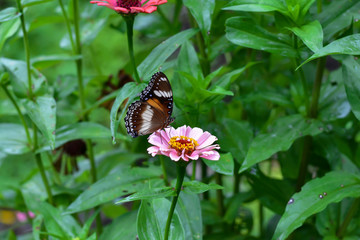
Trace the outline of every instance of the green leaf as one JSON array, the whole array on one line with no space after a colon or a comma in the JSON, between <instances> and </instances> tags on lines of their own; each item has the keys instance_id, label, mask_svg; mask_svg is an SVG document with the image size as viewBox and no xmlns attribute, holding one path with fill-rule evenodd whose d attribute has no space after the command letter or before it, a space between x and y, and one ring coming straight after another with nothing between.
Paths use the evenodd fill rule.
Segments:
<instances>
[{"instance_id":1,"label":"green leaf","mask_svg":"<svg viewBox=\"0 0 360 240\"><path fill-rule=\"evenodd\" d=\"M131 82L124 85L116 97L116 99L111 109L110 116L110 126L111 134L113 138L113 143L115 143L115 141L117 133L118 126L124 114L127 109L127 107L123 108L119 118L117 118L119 109L121 105L125 100L125 99L129 98L128 103L129 104L137 94L139 94L142 89L144 89L146 85L144 84L136 85L136 83L132 82Z\"/></svg>"},{"instance_id":2,"label":"green leaf","mask_svg":"<svg viewBox=\"0 0 360 240\"><path fill-rule=\"evenodd\" d=\"M342 30L350 26L352 21L357 18L357 14L360 7L360 1L331 1L329 5L325 5L322 12L316 16L320 22L323 27L325 41L327 42Z\"/></svg>"},{"instance_id":3,"label":"green leaf","mask_svg":"<svg viewBox=\"0 0 360 240\"><path fill-rule=\"evenodd\" d=\"M137 222L137 231L139 240L147 240L152 239L163 240L164 238L165 227L170 206L170 202L166 199L154 199L152 200L143 200L141 203L138 215ZM181 223L178 215L176 210L172 218L169 235L169 240L185 240L184 229Z\"/></svg>"},{"instance_id":4,"label":"green leaf","mask_svg":"<svg viewBox=\"0 0 360 240\"><path fill-rule=\"evenodd\" d=\"M292 48L291 42L289 37L285 35L279 34L274 34L261 27L250 19L242 17L231 17L226 22L226 36L228 40L237 45L250 48L256 49L289 57L293 57L297 56L296 50Z\"/></svg>"},{"instance_id":5,"label":"green leaf","mask_svg":"<svg viewBox=\"0 0 360 240\"><path fill-rule=\"evenodd\" d=\"M39 129L42 133L50 146L53 150L55 147L55 139L56 117L56 102L52 97L48 96L41 96L36 98L36 101L32 101L27 99L23 99L23 104L29 116Z\"/></svg>"},{"instance_id":6,"label":"green leaf","mask_svg":"<svg viewBox=\"0 0 360 240\"><path fill-rule=\"evenodd\" d=\"M203 232L203 228L201 208L200 200L197 194L183 192L182 191L180 195L176 206L176 210L179 216L181 222L184 229L185 235L185 240L197 240L202 239Z\"/></svg>"},{"instance_id":7,"label":"green leaf","mask_svg":"<svg viewBox=\"0 0 360 240\"><path fill-rule=\"evenodd\" d=\"M195 78L203 79L203 75L198 57L196 52L192 44L189 43L189 41L185 41L182 46L179 54L178 59L177 67L178 67L177 71L179 72L183 72L189 74Z\"/></svg>"},{"instance_id":8,"label":"green leaf","mask_svg":"<svg viewBox=\"0 0 360 240\"><path fill-rule=\"evenodd\" d=\"M304 65L305 64L317 58L318 58L329 55L339 54L356 55L360 55L360 34L354 34L334 41L322 48L317 51L309 58L298 67L297 68L297 69Z\"/></svg>"},{"instance_id":9,"label":"green leaf","mask_svg":"<svg viewBox=\"0 0 360 240\"><path fill-rule=\"evenodd\" d=\"M343 76L347 98L351 106L351 109L354 114L359 121L360 119L360 66L357 61L355 61L353 57L348 57L343 61L342 72L343 72Z\"/></svg>"},{"instance_id":10,"label":"green leaf","mask_svg":"<svg viewBox=\"0 0 360 240\"><path fill-rule=\"evenodd\" d=\"M201 1L195 0L183 0L183 4L189 9L192 15L196 21L199 27L207 45L209 44L209 37L212 21L212 17L215 7L215 1L213 0L205 0Z\"/></svg>"},{"instance_id":11,"label":"green leaf","mask_svg":"<svg viewBox=\"0 0 360 240\"><path fill-rule=\"evenodd\" d=\"M60 62L67 61L74 61L82 58L82 56L80 55L71 56L71 55L58 54L56 55L52 55L40 56L32 58L31 61L32 65L33 65L37 68L45 68L56 64Z\"/></svg>"},{"instance_id":12,"label":"green leaf","mask_svg":"<svg viewBox=\"0 0 360 240\"><path fill-rule=\"evenodd\" d=\"M4 58L0 58L0 62L11 75L11 85L13 86L13 90L16 96L20 98L27 98L29 86L28 85L27 67L26 62L10 59ZM33 91L36 94L42 85L46 80L44 76L40 72L34 68L31 68L32 85Z\"/></svg>"},{"instance_id":13,"label":"green leaf","mask_svg":"<svg viewBox=\"0 0 360 240\"><path fill-rule=\"evenodd\" d=\"M229 201L228 205L226 207L226 212L224 216L224 221L225 221L230 224L235 220L239 213L239 208L244 204L242 203L249 201L252 197L253 199L254 195L253 191L248 191L250 192L242 192L235 195L230 198Z\"/></svg>"},{"instance_id":14,"label":"green leaf","mask_svg":"<svg viewBox=\"0 0 360 240\"><path fill-rule=\"evenodd\" d=\"M220 159L217 161L215 161L203 159L206 165L216 172L226 175L233 175L234 173L234 161L231 153L227 153L225 154L220 154Z\"/></svg>"},{"instance_id":15,"label":"green leaf","mask_svg":"<svg viewBox=\"0 0 360 240\"><path fill-rule=\"evenodd\" d=\"M300 27L289 27L288 29L292 31L295 34L303 41L306 46L314 52L318 51L319 49L323 47L323 33L321 25L316 19L315 21L305 24L307 25L303 25Z\"/></svg>"},{"instance_id":16,"label":"green leaf","mask_svg":"<svg viewBox=\"0 0 360 240\"><path fill-rule=\"evenodd\" d=\"M34 239L35 240L39 240L41 239L40 236L41 225L43 221L43 216L41 215L37 215L33 220L32 225L33 229L32 227L33 232L32 230L32 235Z\"/></svg>"},{"instance_id":17,"label":"green leaf","mask_svg":"<svg viewBox=\"0 0 360 240\"><path fill-rule=\"evenodd\" d=\"M115 202L115 204L120 204L126 202L134 201L139 200L151 199L158 198L163 198L172 196L176 196L176 193L173 187L161 187L163 188L159 188L145 189L143 190L133 194L119 201Z\"/></svg>"},{"instance_id":18,"label":"green leaf","mask_svg":"<svg viewBox=\"0 0 360 240\"><path fill-rule=\"evenodd\" d=\"M86 239L86 238L88 235L92 224L95 219L95 217L99 214L100 210L101 209L97 209L91 216L92 217L88 217L82 228L80 233L78 233L80 239ZM96 240L96 238L93 239ZM87 239L89 239L88 237Z\"/></svg>"},{"instance_id":19,"label":"green leaf","mask_svg":"<svg viewBox=\"0 0 360 240\"><path fill-rule=\"evenodd\" d=\"M177 34L164 41L157 46L152 51L141 64L137 67L139 75L143 79L149 79L161 66L166 60L170 56L186 41L193 36L199 31L195 29L188 29Z\"/></svg>"},{"instance_id":20,"label":"green leaf","mask_svg":"<svg viewBox=\"0 0 360 240\"><path fill-rule=\"evenodd\" d=\"M217 184L212 183L208 184L196 181L187 181L189 182L184 182L183 185L185 191L189 191L191 193L196 193L196 194L205 192L211 190L223 189L223 187Z\"/></svg>"},{"instance_id":21,"label":"green leaf","mask_svg":"<svg viewBox=\"0 0 360 240\"><path fill-rule=\"evenodd\" d=\"M243 11L248 12L263 12L278 11L286 15L288 11L284 4L281 0L269 0L265 1L253 0L235 0L233 1L232 1L223 8L223 10Z\"/></svg>"},{"instance_id":22,"label":"green leaf","mask_svg":"<svg viewBox=\"0 0 360 240\"><path fill-rule=\"evenodd\" d=\"M134 168L130 169L130 165L129 168L121 168L119 171L109 175L101 179L95 183L89 188L79 195L75 201L67 208L66 213L68 214L83 211L100 205L111 201L118 197L137 191L144 189L149 187L149 181L152 179L160 179L161 172L159 168Z\"/></svg>"},{"instance_id":23,"label":"green leaf","mask_svg":"<svg viewBox=\"0 0 360 240\"><path fill-rule=\"evenodd\" d=\"M31 22L29 27L28 32L30 32L42 26L43 26L51 24L59 23L63 23L64 19L64 17L60 15L55 15L57 16L52 15L54 16L38 16Z\"/></svg>"},{"instance_id":24,"label":"green leaf","mask_svg":"<svg viewBox=\"0 0 360 240\"><path fill-rule=\"evenodd\" d=\"M137 211L132 211L122 215L114 220L112 222L109 226L105 228L103 234L101 234L99 239L101 240L120 239L135 239L137 234L136 229L136 224L133 224L136 222L137 216ZM121 231L119 231L119 226L121 226Z\"/></svg>"},{"instance_id":25,"label":"green leaf","mask_svg":"<svg viewBox=\"0 0 360 240\"><path fill-rule=\"evenodd\" d=\"M22 0L21 3L23 8L31 6L40 4L52 1L54 0Z\"/></svg>"},{"instance_id":26,"label":"green leaf","mask_svg":"<svg viewBox=\"0 0 360 240\"><path fill-rule=\"evenodd\" d=\"M1 24L0 31L0 52L3 47L5 42L5 41L16 33L20 27L21 23L19 19L17 18L12 20L11 20ZM0 62L1 64L1 60L0 58Z\"/></svg>"},{"instance_id":27,"label":"green leaf","mask_svg":"<svg viewBox=\"0 0 360 240\"><path fill-rule=\"evenodd\" d=\"M285 151L289 149L293 142L297 139L307 135L315 136L323 131L323 125L320 121L311 119L306 119L299 115L291 115L277 120L271 131L269 133L261 134L257 135L252 142L247 154L246 158L241 167L239 172L243 172L255 164L265 160L272 156L274 154L280 151Z\"/></svg>"},{"instance_id":28,"label":"green leaf","mask_svg":"<svg viewBox=\"0 0 360 240\"><path fill-rule=\"evenodd\" d=\"M111 136L109 129L106 127L97 123L91 122L77 122L79 123L69 124L71 125L66 125L56 130L56 142L55 144L56 148L60 146L69 141L77 139L91 139L106 138L110 138Z\"/></svg>"},{"instance_id":29,"label":"green leaf","mask_svg":"<svg viewBox=\"0 0 360 240\"><path fill-rule=\"evenodd\" d=\"M3 152L9 154L22 154L31 151L31 149L27 140L26 134L23 125L10 123L1 123L0 126L0 152Z\"/></svg>"},{"instance_id":30,"label":"green leaf","mask_svg":"<svg viewBox=\"0 0 360 240\"><path fill-rule=\"evenodd\" d=\"M5 22L19 17L21 14L22 13L18 12L17 8L11 7L4 9L0 11L0 23L3 22Z\"/></svg>"},{"instance_id":31,"label":"green leaf","mask_svg":"<svg viewBox=\"0 0 360 240\"><path fill-rule=\"evenodd\" d=\"M331 203L339 202L345 198L350 197L358 198L360 195L360 181L359 176L346 172L331 172L322 177L310 181L304 186L303 186L300 192L293 195L288 204L285 211L278 224L274 235L272 239L277 240L286 239L294 230L302 225L307 218L323 210Z\"/></svg>"}]
</instances>

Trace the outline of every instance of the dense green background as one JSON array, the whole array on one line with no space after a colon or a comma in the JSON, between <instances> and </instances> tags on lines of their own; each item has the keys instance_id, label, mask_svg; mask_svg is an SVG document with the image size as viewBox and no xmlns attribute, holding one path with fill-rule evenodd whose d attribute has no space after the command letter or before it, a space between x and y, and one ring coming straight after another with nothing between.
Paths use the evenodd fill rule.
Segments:
<instances>
[{"instance_id":1,"label":"dense green background","mask_svg":"<svg viewBox=\"0 0 360 240\"><path fill-rule=\"evenodd\" d=\"M152 74L160 70L167 75L172 85L175 105L173 115L176 119L172 126L188 125L209 131L219 139L221 158L217 162L197 160L196 181L191 181L193 165L188 166L188 173L173 220L170 239L360 239L360 192L360 67L359 0L233 0L170 0L153 13L136 15L134 29L134 49L139 74L144 83L137 84L131 80L133 72L129 58L125 20L111 9L95 6L84 0L78 1L80 19L75 18L77 12L73 0L24 0L20 2L24 10L22 16L15 1L0 1L0 239L136 239L163 239L164 227L174 190L164 184L164 173L159 162L164 161L168 177L175 186L175 164L167 158L152 157L147 154L147 137L132 138L127 135L123 120L128 105L146 85ZM9 213L33 211L36 217L23 224L8 216ZM26 57L30 57L33 97L29 91ZM30 50L26 56L21 16L27 32ZM80 72L83 76L85 105L81 105ZM71 43L68 32L70 28L74 40L81 40L81 49ZM49 181L50 197L45 187L44 179ZM80 26L80 35L76 36L76 26ZM90 165L94 159L96 167Z\"/></svg>"}]
</instances>

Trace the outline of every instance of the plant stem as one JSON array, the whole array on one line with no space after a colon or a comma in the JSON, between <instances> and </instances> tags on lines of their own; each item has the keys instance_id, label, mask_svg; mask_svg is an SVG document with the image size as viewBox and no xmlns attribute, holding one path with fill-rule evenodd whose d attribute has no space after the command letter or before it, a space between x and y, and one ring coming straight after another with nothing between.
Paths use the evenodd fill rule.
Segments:
<instances>
[{"instance_id":1,"label":"plant stem","mask_svg":"<svg viewBox=\"0 0 360 240\"><path fill-rule=\"evenodd\" d=\"M317 13L321 13L322 11L322 0L317 0Z\"/></svg>"},{"instance_id":2,"label":"plant stem","mask_svg":"<svg viewBox=\"0 0 360 240\"><path fill-rule=\"evenodd\" d=\"M236 159L234 161L234 178L233 195L234 195L238 194L240 190L239 188L240 184L240 177L241 177L239 173L238 174L240 167L240 165Z\"/></svg>"},{"instance_id":3,"label":"plant stem","mask_svg":"<svg viewBox=\"0 0 360 240\"><path fill-rule=\"evenodd\" d=\"M73 38L70 22L65 10L62 0L58 0L59 2L60 7L65 21L68 33L72 48L74 53L76 53L75 48L76 50L76 48Z\"/></svg>"},{"instance_id":4,"label":"plant stem","mask_svg":"<svg viewBox=\"0 0 360 240\"><path fill-rule=\"evenodd\" d=\"M129 53L131 62L133 66L133 70L135 75L135 79L137 83L141 83L141 81L138 74L135 60L133 46L133 27L135 16L133 15L132 15L123 16L123 17L126 23L127 29L127 36Z\"/></svg>"},{"instance_id":5,"label":"plant stem","mask_svg":"<svg viewBox=\"0 0 360 240\"><path fill-rule=\"evenodd\" d=\"M360 203L360 198L356 198L358 199L355 199L348 211L343 222L338 230L336 235L341 239L343 239L342 238L346 232L346 230L348 226L349 225L351 220L355 214L356 213L357 213Z\"/></svg>"},{"instance_id":6,"label":"plant stem","mask_svg":"<svg viewBox=\"0 0 360 240\"><path fill-rule=\"evenodd\" d=\"M76 51L77 55L82 55L81 39L80 34L80 18L79 5L78 0L73 0L73 14L75 34L76 47ZM77 80L78 78L79 95L81 106L82 113L86 110L86 105L85 101L84 88L82 70L82 58L76 60ZM87 141L86 139L87 151L90 163L91 169L90 171L92 176L92 183L95 183L97 180L97 174L93 148L92 142L89 138ZM97 234L98 238L102 232L102 227L101 216L99 213L96 217L96 222ZM82 118L86 121L89 121L88 114L84 114Z\"/></svg>"},{"instance_id":7,"label":"plant stem","mask_svg":"<svg viewBox=\"0 0 360 240\"><path fill-rule=\"evenodd\" d=\"M18 9L21 14L20 17L23 34L23 39L25 52L26 64L27 68L28 88L28 97L30 101L34 101L33 89L32 82L31 74L30 53L30 49L28 35L25 24L25 19L22 5L20 0L15 0L17 1ZM34 154L42 179L44 185L48 196L48 200L51 205L53 205L53 199L49 183L45 173L45 170L42 163L40 153L36 153L37 147L38 149L37 134L37 127L35 123L33 121L33 142L32 151Z\"/></svg>"},{"instance_id":8,"label":"plant stem","mask_svg":"<svg viewBox=\"0 0 360 240\"><path fill-rule=\"evenodd\" d=\"M165 228L164 240L168 240L170 227L172 218L176 205L181 189L185 174L187 163L186 165L182 165L182 163L178 162L180 163L176 164L177 174L177 180L175 189L176 193L176 196L173 197L167 220Z\"/></svg>"},{"instance_id":9,"label":"plant stem","mask_svg":"<svg viewBox=\"0 0 360 240\"><path fill-rule=\"evenodd\" d=\"M193 169L192 167L192 174L191 179L193 182L196 178L196 173L197 165L197 161L193 161L192 164Z\"/></svg>"},{"instance_id":10,"label":"plant stem","mask_svg":"<svg viewBox=\"0 0 360 240\"><path fill-rule=\"evenodd\" d=\"M179 18L178 20L181 11L182 5L182 0L176 0L173 17L173 24L177 25L177 23L179 22Z\"/></svg>"},{"instance_id":11,"label":"plant stem","mask_svg":"<svg viewBox=\"0 0 360 240\"><path fill-rule=\"evenodd\" d=\"M8 97L14 106L22 123L24 127L25 132L27 137L28 142L31 147L32 143L31 137L29 131L29 129L27 125L24 117L19 107L11 93L8 91L7 87L1 84L1 86L3 89L5 93Z\"/></svg>"},{"instance_id":12,"label":"plant stem","mask_svg":"<svg viewBox=\"0 0 360 240\"><path fill-rule=\"evenodd\" d=\"M223 193L221 189L217 189L219 190L216 190L216 194L218 206L218 213L221 218L225 215L224 198ZM217 184L221 186L223 185L222 180L221 174L217 173L215 173L215 178L216 184Z\"/></svg>"},{"instance_id":13,"label":"plant stem","mask_svg":"<svg viewBox=\"0 0 360 240\"><path fill-rule=\"evenodd\" d=\"M21 0L16 0L18 7L19 12L21 13L20 16L22 30L23 34L23 38L25 53L25 57L27 68L28 88L28 96L30 100L33 100L33 88L31 76L31 72L30 55L30 50L28 36L25 24L25 20L24 15L23 8L21 4Z\"/></svg>"},{"instance_id":14,"label":"plant stem","mask_svg":"<svg viewBox=\"0 0 360 240\"><path fill-rule=\"evenodd\" d=\"M167 187L168 186L170 185L168 180L167 175L165 164L164 158L161 154L159 157L160 158L160 162L163 174L164 183Z\"/></svg>"},{"instance_id":15,"label":"plant stem","mask_svg":"<svg viewBox=\"0 0 360 240\"><path fill-rule=\"evenodd\" d=\"M318 103L320 95L321 85L323 75L324 71L326 58L323 57L318 60L316 75L313 87L312 96L312 100L310 106L309 112L308 113L308 117L312 118L316 118L317 117L318 107ZM300 191L301 188L305 182L305 180L308 164L308 160L310 155L310 151L312 144L312 137L310 136L306 136L304 140L304 142L301 160L300 166L297 183L296 186L296 191Z\"/></svg>"}]
</instances>

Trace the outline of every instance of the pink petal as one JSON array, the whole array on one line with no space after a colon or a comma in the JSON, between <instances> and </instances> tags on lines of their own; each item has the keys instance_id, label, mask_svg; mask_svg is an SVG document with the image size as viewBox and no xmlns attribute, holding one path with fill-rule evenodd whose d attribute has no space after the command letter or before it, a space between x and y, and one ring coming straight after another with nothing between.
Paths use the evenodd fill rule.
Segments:
<instances>
[{"instance_id":1,"label":"pink petal","mask_svg":"<svg viewBox=\"0 0 360 240\"><path fill-rule=\"evenodd\" d=\"M158 130L157 132L155 132L148 137L148 142L156 146L163 148L168 148L169 146L168 141L166 141L166 140L162 138L161 134Z\"/></svg>"},{"instance_id":2,"label":"pink petal","mask_svg":"<svg viewBox=\"0 0 360 240\"><path fill-rule=\"evenodd\" d=\"M160 154L159 147L153 146L151 148L150 146L147 150L149 155L150 153L152 156L153 157L157 155L159 152Z\"/></svg>"},{"instance_id":3,"label":"pink petal","mask_svg":"<svg viewBox=\"0 0 360 240\"><path fill-rule=\"evenodd\" d=\"M181 157L184 161L188 162L189 160L189 159L185 153L185 149L184 149L181 154Z\"/></svg>"},{"instance_id":4,"label":"pink petal","mask_svg":"<svg viewBox=\"0 0 360 240\"><path fill-rule=\"evenodd\" d=\"M142 0L141 3L142 4L146 3L144 4L147 5L160 5L168 2L166 1L168 0L152 0L146 1L148 0Z\"/></svg>"},{"instance_id":5,"label":"pink petal","mask_svg":"<svg viewBox=\"0 0 360 240\"><path fill-rule=\"evenodd\" d=\"M132 13L139 12L147 13L151 13L157 10L157 7L155 6L146 6L146 3L144 7L130 7Z\"/></svg>"},{"instance_id":6,"label":"pink petal","mask_svg":"<svg viewBox=\"0 0 360 240\"><path fill-rule=\"evenodd\" d=\"M200 156L200 157L210 160L219 160L220 158L220 154L216 151L206 151L208 152L203 152Z\"/></svg>"},{"instance_id":7,"label":"pink petal","mask_svg":"<svg viewBox=\"0 0 360 240\"><path fill-rule=\"evenodd\" d=\"M127 13L131 12L128 10L128 9L120 7L114 7L113 9L118 12Z\"/></svg>"},{"instance_id":8,"label":"pink petal","mask_svg":"<svg viewBox=\"0 0 360 240\"><path fill-rule=\"evenodd\" d=\"M26 222L27 220L27 215L25 213L21 212L16 212L16 217L19 222Z\"/></svg>"},{"instance_id":9,"label":"pink petal","mask_svg":"<svg viewBox=\"0 0 360 240\"><path fill-rule=\"evenodd\" d=\"M171 141L170 140L170 137L168 132L167 133L167 129L169 131L172 131L170 130L174 128L171 127L167 127L169 128L165 128L165 129L160 131L160 133L163 139L167 142Z\"/></svg>"},{"instance_id":10,"label":"pink petal","mask_svg":"<svg viewBox=\"0 0 360 240\"><path fill-rule=\"evenodd\" d=\"M169 157L172 159L170 160L179 161L180 157L180 155L178 155L178 154L175 150L174 152L170 152Z\"/></svg>"},{"instance_id":11,"label":"pink petal","mask_svg":"<svg viewBox=\"0 0 360 240\"><path fill-rule=\"evenodd\" d=\"M198 144L199 144L198 148L203 148L209 145L210 145L217 140L217 138L209 133L209 132L206 131L202 136L201 135L199 139L198 140Z\"/></svg>"},{"instance_id":12,"label":"pink petal","mask_svg":"<svg viewBox=\"0 0 360 240\"><path fill-rule=\"evenodd\" d=\"M203 130L199 128L195 127L196 128L193 128L190 132L188 136L191 138L195 139L197 142L199 138L203 133Z\"/></svg>"},{"instance_id":13,"label":"pink petal","mask_svg":"<svg viewBox=\"0 0 360 240\"><path fill-rule=\"evenodd\" d=\"M197 160L199 158L199 154L195 151L189 156L188 157L193 160Z\"/></svg>"}]
</instances>

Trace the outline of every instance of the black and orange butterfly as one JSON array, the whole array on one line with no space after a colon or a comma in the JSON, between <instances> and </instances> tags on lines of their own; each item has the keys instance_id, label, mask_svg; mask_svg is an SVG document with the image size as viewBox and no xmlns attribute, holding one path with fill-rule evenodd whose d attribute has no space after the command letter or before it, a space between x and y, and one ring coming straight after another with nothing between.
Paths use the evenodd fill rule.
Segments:
<instances>
[{"instance_id":1,"label":"black and orange butterfly","mask_svg":"<svg viewBox=\"0 0 360 240\"><path fill-rule=\"evenodd\" d=\"M133 137L150 134L160 129L166 128L166 127L175 120L171 116L173 108L173 95L171 86L169 81L165 74L161 72L157 72L152 76L150 81L146 88L140 93L140 100L133 102L129 107L125 119L125 126L129 135Z\"/></svg>"}]
</instances>

